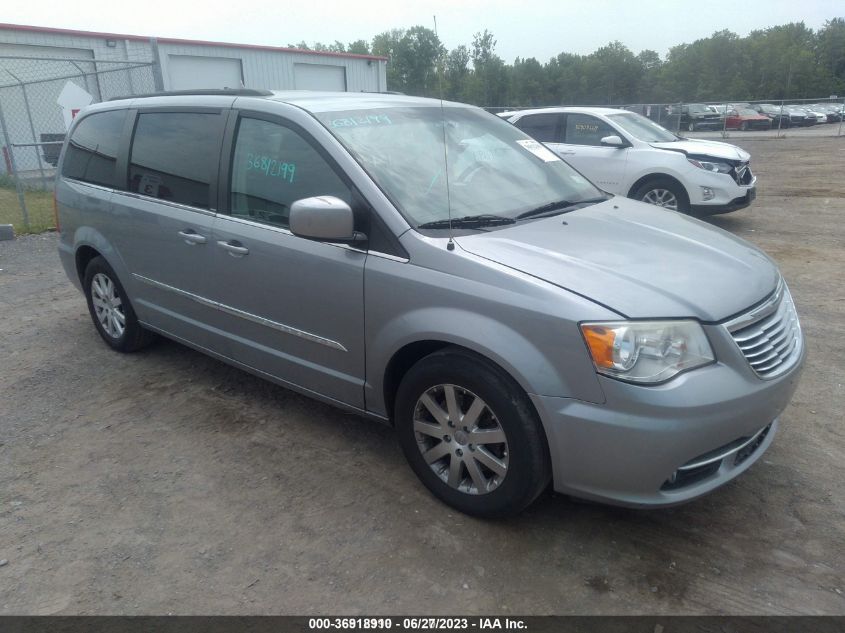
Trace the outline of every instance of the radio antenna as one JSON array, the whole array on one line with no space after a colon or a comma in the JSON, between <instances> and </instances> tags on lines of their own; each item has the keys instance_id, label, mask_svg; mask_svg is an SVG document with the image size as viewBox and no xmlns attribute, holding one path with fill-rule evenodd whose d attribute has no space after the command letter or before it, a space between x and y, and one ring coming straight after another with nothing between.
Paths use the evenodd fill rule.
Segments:
<instances>
[{"instance_id":1,"label":"radio antenna","mask_svg":"<svg viewBox=\"0 0 845 633\"><path fill-rule=\"evenodd\" d=\"M449 239L447 243L447 250L452 251L455 247L453 235L451 204L448 164L447 133L446 128L446 121L444 104L443 75L443 63L442 56L440 56L438 72L440 99L440 105L443 136L444 162L444 168L447 202L447 207L449 227ZM439 43L436 15L433 16L435 35Z\"/></svg>"}]
</instances>

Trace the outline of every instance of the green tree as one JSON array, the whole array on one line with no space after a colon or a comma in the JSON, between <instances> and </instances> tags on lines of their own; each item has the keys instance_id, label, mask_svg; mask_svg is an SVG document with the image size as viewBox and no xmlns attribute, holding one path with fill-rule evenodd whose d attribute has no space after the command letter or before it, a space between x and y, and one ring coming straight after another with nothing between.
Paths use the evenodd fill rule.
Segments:
<instances>
[{"instance_id":1,"label":"green tree","mask_svg":"<svg viewBox=\"0 0 845 633\"><path fill-rule=\"evenodd\" d=\"M347 48L347 53L360 54L365 55L370 54L370 44L365 40L361 39L350 43Z\"/></svg>"},{"instance_id":2,"label":"green tree","mask_svg":"<svg viewBox=\"0 0 845 633\"><path fill-rule=\"evenodd\" d=\"M445 60L444 79L444 89L446 98L450 100L459 101L466 101L468 97L467 94L467 86L470 76L469 61L470 63L470 54L468 48L464 45L460 45L448 53Z\"/></svg>"}]
</instances>

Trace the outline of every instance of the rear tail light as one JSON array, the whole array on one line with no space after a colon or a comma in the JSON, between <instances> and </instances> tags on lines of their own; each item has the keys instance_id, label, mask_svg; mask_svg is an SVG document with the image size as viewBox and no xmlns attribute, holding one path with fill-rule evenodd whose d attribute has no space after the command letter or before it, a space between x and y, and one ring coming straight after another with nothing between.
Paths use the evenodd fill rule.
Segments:
<instances>
[{"instance_id":1,"label":"rear tail light","mask_svg":"<svg viewBox=\"0 0 845 633\"><path fill-rule=\"evenodd\" d=\"M57 196L54 188L53 197L53 207L55 227L57 232L60 232L59 214L58 209Z\"/></svg>"}]
</instances>

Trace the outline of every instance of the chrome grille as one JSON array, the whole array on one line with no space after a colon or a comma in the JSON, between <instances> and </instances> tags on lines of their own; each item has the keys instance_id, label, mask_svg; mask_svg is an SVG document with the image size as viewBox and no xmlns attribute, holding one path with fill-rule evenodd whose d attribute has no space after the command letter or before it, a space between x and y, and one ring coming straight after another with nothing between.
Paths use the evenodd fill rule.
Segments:
<instances>
[{"instance_id":1,"label":"chrome grille","mask_svg":"<svg viewBox=\"0 0 845 633\"><path fill-rule=\"evenodd\" d=\"M785 372L797 362L801 355L803 339L797 314L790 294L785 284L781 281L776 292L762 305L726 324L728 330L752 369L760 378L773 378Z\"/></svg>"}]
</instances>

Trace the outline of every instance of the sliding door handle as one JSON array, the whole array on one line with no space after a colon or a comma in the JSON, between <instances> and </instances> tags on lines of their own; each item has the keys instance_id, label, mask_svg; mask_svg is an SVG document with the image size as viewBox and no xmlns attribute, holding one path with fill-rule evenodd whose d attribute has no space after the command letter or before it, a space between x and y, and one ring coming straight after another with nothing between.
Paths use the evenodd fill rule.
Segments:
<instances>
[{"instance_id":1,"label":"sliding door handle","mask_svg":"<svg viewBox=\"0 0 845 633\"><path fill-rule=\"evenodd\" d=\"M231 255L237 257L241 257L248 254L249 252L248 248L245 247L236 242L226 241L218 241L217 244L221 247L228 251Z\"/></svg>"},{"instance_id":2,"label":"sliding door handle","mask_svg":"<svg viewBox=\"0 0 845 633\"><path fill-rule=\"evenodd\" d=\"M178 234L187 244L191 245L198 244L202 244L206 243L207 239L203 236L197 233L191 229L186 229L182 231L179 231Z\"/></svg>"}]
</instances>

